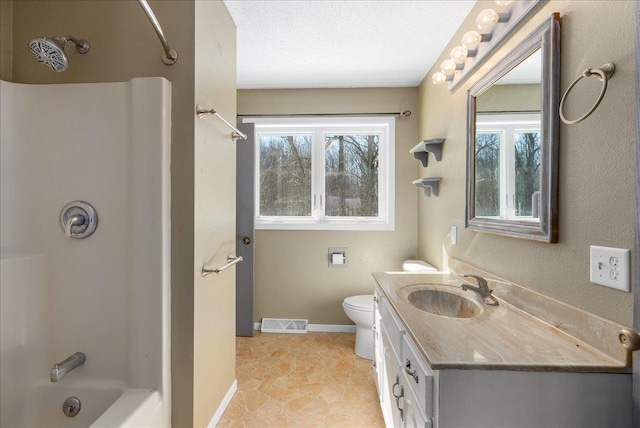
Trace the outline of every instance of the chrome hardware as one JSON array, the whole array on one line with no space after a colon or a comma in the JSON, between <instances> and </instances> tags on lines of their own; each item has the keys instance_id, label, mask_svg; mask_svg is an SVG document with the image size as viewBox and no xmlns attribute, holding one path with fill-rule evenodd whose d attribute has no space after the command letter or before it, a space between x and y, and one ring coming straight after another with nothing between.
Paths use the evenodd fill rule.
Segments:
<instances>
[{"instance_id":1,"label":"chrome hardware","mask_svg":"<svg viewBox=\"0 0 640 428\"><path fill-rule=\"evenodd\" d=\"M560 118L564 123L569 125L579 123L593 113L604 97L607 87L608 80L612 77L615 71L615 67L613 63L607 63L599 68L593 69L587 69L571 83L563 95L560 102L559 111ZM566 98L573 87L584 77L596 76L602 83L600 94L593 105L584 115L577 119L573 120L567 119L564 113L564 106Z\"/></svg>"},{"instance_id":2,"label":"chrome hardware","mask_svg":"<svg viewBox=\"0 0 640 428\"><path fill-rule=\"evenodd\" d=\"M138 2L142 8L152 25L162 45L165 54L161 58L163 63L167 65L171 65L177 62L178 56L176 51L170 48L162 30L161 26L154 13L147 1L148 0L138 0Z\"/></svg>"},{"instance_id":3,"label":"chrome hardware","mask_svg":"<svg viewBox=\"0 0 640 428\"><path fill-rule=\"evenodd\" d=\"M374 295L373 300L375 303L379 303L379 299L376 295L375 297Z\"/></svg>"},{"instance_id":4,"label":"chrome hardware","mask_svg":"<svg viewBox=\"0 0 640 428\"><path fill-rule=\"evenodd\" d=\"M78 239L83 239L93 234L97 227L98 221L97 213L93 206L86 202L82 201L74 201L65 205L60 212L60 227L64 232L66 237Z\"/></svg>"},{"instance_id":5,"label":"chrome hardware","mask_svg":"<svg viewBox=\"0 0 640 428\"><path fill-rule=\"evenodd\" d=\"M404 388L405 387L401 386L401 391L399 396L396 396L396 406L400 413L401 422L402 421L404 421ZM401 409L400 405L400 402L401 398L403 401L403 406Z\"/></svg>"},{"instance_id":6,"label":"chrome hardware","mask_svg":"<svg viewBox=\"0 0 640 428\"><path fill-rule=\"evenodd\" d=\"M398 374L396 377L396 381L393 385L391 390L392 394L396 399L400 397L400 395L395 393L396 387L397 386L399 386L400 379Z\"/></svg>"},{"instance_id":7,"label":"chrome hardware","mask_svg":"<svg viewBox=\"0 0 640 428\"><path fill-rule=\"evenodd\" d=\"M412 377L416 383L419 383L419 377L416 370L411 370L411 362L408 358L406 361L405 367L405 371L408 375Z\"/></svg>"},{"instance_id":8,"label":"chrome hardware","mask_svg":"<svg viewBox=\"0 0 640 428\"><path fill-rule=\"evenodd\" d=\"M242 239L242 243L245 245L249 245L251 243L251 239L249 237L245 237Z\"/></svg>"},{"instance_id":9,"label":"chrome hardware","mask_svg":"<svg viewBox=\"0 0 640 428\"><path fill-rule=\"evenodd\" d=\"M487 281L483 277L475 275L468 274L462 276L466 277L470 277L475 278L478 284L478 287L474 287L469 284L463 283L461 287L463 291L469 290L473 291L479 295L485 304L493 306L498 306L499 304L495 297L492 294L492 290L489 289Z\"/></svg>"},{"instance_id":10,"label":"chrome hardware","mask_svg":"<svg viewBox=\"0 0 640 428\"><path fill-rule=\"evenodd\" d=\"M66 417L73 417L77 415L81 409L81 404L80 400L76 397L72 396L67 398L64 402L62 406L62 410Z\"/></svg>"},{"instance_id":11,"label":"chrome hardware","mask_svg":"<svg viewBox=\"0 0 640 428\"><path fill-rule=\"evenodd\" d=\"M221 267L216 269L212 269L206 265L203 265L201 273L203 277L205 277L212 273L218 274L230 267L244 260L242 256L233 257L229 255L227 258L227 264Z\"/></svg>"},{"instance_id":12,"label":"chrome hardware","mask_svg":"<svg viewBox=\"0 0 640 428\"><path fill-rule=\"evenodd\" d=\"M67 358L63 361L54 365L50 372L50 378L51 382L57 382L61 380L65 377L67 373L85 363L86 359L85 354L81 352L77 352Z\"/></svg>"},{"instance_id":13,"label":"chrome hardware","mask_svg":"<svg viewBox=\"0 0 640 428\"><path fill-rule=\"evenodd\" d=\"M635 351L640 350L640 334L635 331L627 329L623 329L619 331L619 335L618 337L623 347L629 351Z\"/></svg>"},{"instance_id":14,"label":"chrome hardware","mask_svg":"<svg viewBox=\"0 0 640 428\"><path fill-rule=\"evenodd\" d=\"M248 138L247 135L242 132L232 124L223 117L214 109L208 109L204 108L197 104L196 109L196 113L198 118L202 118L206 115L210 114L215 116L233 130L232 134L231 134L233 141L237 141L238 139L242 139L246 140Z\"/></svg>"}]
</instances>

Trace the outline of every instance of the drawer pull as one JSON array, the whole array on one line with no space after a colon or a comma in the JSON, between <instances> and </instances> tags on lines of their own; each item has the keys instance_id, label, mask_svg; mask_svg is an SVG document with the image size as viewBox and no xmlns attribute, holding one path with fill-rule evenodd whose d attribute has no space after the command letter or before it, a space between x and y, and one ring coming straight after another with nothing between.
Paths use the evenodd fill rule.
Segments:
<instances>
[{"instance_id":1,"label":"drawer pull","mask_svg":"<svg viewBox=\"0 0 640 428\"><path fill-rule=\"evenodd\" d=\"M419 377L416 370L411 370L411 362L408 358L406 361L405 367L405 371L408 375L412 377L416 383L419 383Z\"/></svg>"},{"instance_id":2,"label":"drawer pull","mask_svg":"<svg viewBox=\"0 0 640 428\"><path fill-rule=\"evenodd\" d=\"M400 395L396 397L396 406L400 413L400 417L401 421L404 421L404 389L401 385L401 391ZM400 408L400 401L402 398L403 404L402 408L401 406Z\"/></svg>"},{"instance_id":3,"label":"drawer pull","mask_svg":"<svg viewBox=\"0 0 640 428\"><path fill-rule=\"evenodd\" d=\"M391 392L392 392L393 396L397 399L401 396L397 394L396 393L396 386L399 386L399 375L397 375L396 378L396 382L393 384Z\"/></svg>"}]
</instances>

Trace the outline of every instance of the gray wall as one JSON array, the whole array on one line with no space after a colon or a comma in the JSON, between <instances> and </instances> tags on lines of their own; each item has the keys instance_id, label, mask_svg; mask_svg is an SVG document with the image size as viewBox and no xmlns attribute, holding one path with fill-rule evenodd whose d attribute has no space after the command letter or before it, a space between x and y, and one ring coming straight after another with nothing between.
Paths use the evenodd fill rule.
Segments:
<instances>
[{"instance_id":1,"label":"gray wall","mask_svg":"<svg viewBox=\"0 0 640 428\"><path fill-rule=\"evenodd\" d=\"M450 255L538 292L582 309L626 325L631 325L633 310L631 294L589 283L589 248L590 244L632 249L634 233L633 165L634 123L634 1L550 1L468 81L452 94L443 86L434 86L429 79L436 67L430 70L419 89L420 138L445 137L443 161L429 166L428 171L418 168L418 175L443 176L439 198L419 198L418 255L442 268ZM466 92L482 74L537 26L549 18L553 12L560 12L562 21L561 87L562 91L587 68L598 67L607 62L615 62L616 70L603 101L594 114L582 123L570 126L562 124L560 132L560 174L559 243L551 245L465 230ZM600 82L592 77L573 90L566 109L568 117L577 117L593 104L599 90ZM494 2L482 1L475 6L444 52L448 52L472 26L476 16L482 9L495 6ZM454 225L459 228L458 245L449 245L450 229ZM434 63L440 64L444 57Z\"/></svg>"}]
</instances>

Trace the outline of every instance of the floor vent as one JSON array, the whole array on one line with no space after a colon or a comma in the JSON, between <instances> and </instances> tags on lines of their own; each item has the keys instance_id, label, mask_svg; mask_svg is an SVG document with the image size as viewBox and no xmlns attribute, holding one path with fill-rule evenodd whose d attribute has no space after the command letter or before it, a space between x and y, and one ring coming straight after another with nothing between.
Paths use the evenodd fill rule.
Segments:
<instances>
[{"instance_id":1,"label":"floor vent","mask_svg":"<svg viewBox=\"0 0 640 428\"><path fill-rule=\"evenodd\" d=\"M307 333L308 320L304 319L281 319L263 318L261 326L261 332L268 333Z\"/></svg>"}]
</instances>

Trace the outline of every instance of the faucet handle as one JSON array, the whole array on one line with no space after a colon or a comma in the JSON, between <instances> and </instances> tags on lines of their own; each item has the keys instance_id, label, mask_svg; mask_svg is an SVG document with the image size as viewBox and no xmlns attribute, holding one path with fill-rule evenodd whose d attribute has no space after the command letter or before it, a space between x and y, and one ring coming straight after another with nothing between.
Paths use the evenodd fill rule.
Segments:
<instances>
[{"instance_id":1,"label":"faucet handle","mask_svg":"<svg viewBox=\"0 0 640 428\"><path fill-rule=\"evenodd\" d=\"M475 278L478 284L481 288L485 288L488 289L488 284L486 279L480 276L471 274L465 274L462 276L466 277L470 277Z\"/></svg>"}]
</instances>

